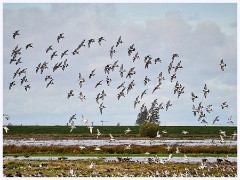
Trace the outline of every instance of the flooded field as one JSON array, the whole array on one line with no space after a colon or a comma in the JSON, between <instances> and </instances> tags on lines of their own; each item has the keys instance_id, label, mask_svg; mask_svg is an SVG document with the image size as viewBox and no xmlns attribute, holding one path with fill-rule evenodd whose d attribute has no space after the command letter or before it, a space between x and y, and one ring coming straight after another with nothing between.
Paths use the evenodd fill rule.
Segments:
<instances>
[{"instance_id":1,"label":"flooded field","mask_svg":"<svg viewBox=\"0 0 240 180\"><path fill-rule=\"evenodd\" d=\"M202 159L206 158L208 162L216 162L218 158L222 158L220 157L188 157L188 159L187 159L183 157L172 157L171 160L171 162L182 162L184 163L201 162ZM26 157L22 156L16 157L11 156L7 156L2 159L4 160L57 160L61 158L63 157L53 156L32 156ZM147 155L145 156L137 157L135 156L121 157L122 159L127 158L134 162L148 162L149 158L150 159L156 162L161 161L161 162L168 161L168 158L164 157L148 156ZM73 156L68 156L63 158L70 160L102 160L106 162L111 161L118 161L118 158L116 157L93 157L89 156L85 157ZM237 161L237 157L228 157L228 160L231 162L235 162Z\"/></svg>"},{"instance_id":2,"label":"flooded field","mask_svg":"<svg viewBox=\"0 0 240 180\"><path fill-rule=\"evenodd\" d=\"M18 145L39 146L46 146L59 145L64 146L75 145L92 146L97 145L95 146L112 145L126 145L124 144L141 145L147 146L156 145L160 145L167 144L172 145L176 144L177 145L192 146L207 145L205 146L213 145L222 146L231 145L235 146L237 145L237 141L226 140L226 142L222 143L218 140L213 140L207 139L205 140L118 140L114 141L104 140L5 140L3 141L3 145Z\"/></svg>"}]
</instances>

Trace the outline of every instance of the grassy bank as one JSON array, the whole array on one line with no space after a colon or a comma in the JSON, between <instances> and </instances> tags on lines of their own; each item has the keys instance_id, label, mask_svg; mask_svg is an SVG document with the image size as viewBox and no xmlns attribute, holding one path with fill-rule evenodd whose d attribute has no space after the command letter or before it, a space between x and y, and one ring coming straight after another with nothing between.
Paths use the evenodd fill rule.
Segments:
<instances>
[{"instance_id":1,"label":"grassy bank","mask_svg":"<svg viewBox=\"0 0 240 180\"><path fill-rule=\"evenodd\" d=\"M233 146L229 147L230 146L178 146L180 153L176 153L176 145L171 146L169 150L166 149L167 145L140 146L142 145L132 145L130 149L125 149L126 146L122 145L110 145L100 146L100 151L94 150L95 146L89 146L82 150L80 149L78 145L68 146L58 146L54 145L50 146L27 146L23 145L19 146L15 145L4 145L3 148L3 155L7 156L11 155L11 156L15 155L22 156L26 155L37 156L35 155L42 156L119 156L117 155L124 156L145 156L147 151L150 155L167 156L171 153L175 156L183 156L183 154L187 154L189 156L221 156L225 154L232 156L236 156L237 152L237 147Z\"/></svg>"},{"instance_id":2,"label":"grassy bank","mask_svg":"<svg viewBox=\"0 0 240 180\"><path fill-rule=\"evenodd\" d=\"M66 126L9 126L9 132L4 134L4 138L18 138L30 137L35 136L33 137L50 138L56 138L54 139L61 138L65 139L68 138L82 138L86 137L91 138L96 138L97 128L101 133L103 138L105 137L109 137L109 132L116 137L124 139L125 138L142 138L139 134L139 126L94 126L92 135L89 130L86 126L77 126L70 134L70 127ZM237 126L227 126L159 126L160 135L163 130L167 130L167 134L163 134L164 139L179 138L194 139L198 138L202 139L207 138L219 138L219 130L226 131L226 135L229 136L235 131L237 131ZM125 135L124 132L128 127L131 129L131 132ZM184 130L190 133L186 135L181 133Z\"/></svg>"}]
</instances>

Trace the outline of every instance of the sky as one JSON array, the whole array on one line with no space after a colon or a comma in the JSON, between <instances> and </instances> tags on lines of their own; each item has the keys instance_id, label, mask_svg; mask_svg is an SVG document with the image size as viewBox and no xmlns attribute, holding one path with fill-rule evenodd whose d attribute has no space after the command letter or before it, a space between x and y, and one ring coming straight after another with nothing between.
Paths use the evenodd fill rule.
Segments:
<instances>
[{"instance_id":1,"label":"sky","mask_svg":"<svg viewBox=\"0 0 240 180\"><path fill-rule=\"evenodd\" d=\"M237 122L237 3L231 3L136 3L127 4L121 3L90 3L44 3L40 4L20 3L3 3L3 113L10 115L10 121L4 120L4 124L11 123L15 125L66 125L72 115L76 113L75 125L82 125L82 115L95 125L113 125L134 125L143 102L149 108L155 98L159 104L163 101L164 107L169 99L173 105L167 110L159 110L161 125L198 126L203 124L198 121L198 117L193 115L192 106L202 102L208 125L212 126L214 118L219 115L219 121L213 125L228 125L227 120L231 115L235 126ZM173 63L174 67L180 60L183 68L177 70L176 77L171 83L170 78L174 70L169 75L167 68L172 59L172 54L178 54ZM117 95L120 91L117 87L125 81L126 88L133 79L136 85L129 93L117 100ZM22 63L17 65L9 63L12 51L17 45L22 48L20 56ZM107 95L102 102L106 107L101 115L95 97L104 89ZM27 75L28 82L20 85L21 78L25 75L13 77L14 73L18 68L22 69L27 68ZM71 53L84 40L95 39L90 48L86 47L80 48L78 56ZM53 65L67 59L69 65L63 72L60 68L53 72ZM173 92L177 81L185 87L184 92L179 98ZM108 74L104 73L104 65L111 64L118 60L118 66ZM43 74L35 72L37 65L44 62L48 61L48 69L43 70ZM162 83L161 88L152 93L153 89L158 83L158 76L161 71L165 79ZM134 109L134 100L147 88L147 93L140 102ZM152 57L153 61L148 68L144 68L144 58L147 54ZM44 79L48 75L52 75L54 84L46 88L47 83ZM131 67L135 67L136 73L130 78L126 78L127 73ZM78 82L79 72L86 80L80 89ZM133 43L136 50L129 57L127 50ZM126 71L123 78L120 77L119 70L122 63ZM210 92L204 99L203 88L206 83ZM222 71L219 64L222 58L226 64L225 70ZM146 75L152 80L145 87L143 81ZM111 59L109 52L113 44L116 51ZM106 39L100 46L96 40L102 36ZM78 97L80 92L86 96L86 100L82 102ZM213 112L209 113L205 111L206 106L211 104ZM20 35L13 39L12 33L19 29ZM96 69L96 75L90 79L88 77L93 69ZM133 56L138 51L140 58L133 62ZM60 33L64 33L64 38L57 42L57 37ZM198 96L194 103L191 99L191 92ZM123 42L117 47L115 46L120 35ZM9 91L9 83L15 80L16 84ZM61 54L67 49L69 54L61 59ZM109 86L105 83L108 75L112 80ZM74 96L68 99L67 94L73 89ZM32 88L25 92L24 85L30 84ZM222 102L227 102L228 108L221 109ZM50 56L56 50L58 55L51 60ZM160 58L163 62L154 64L155 58ZM28 43L33 43L33 48L24 48ZM54 51L45 52L51 44ZM96 84L103 79L102 85L95 88Z\"/></svg>"}]
</instances>

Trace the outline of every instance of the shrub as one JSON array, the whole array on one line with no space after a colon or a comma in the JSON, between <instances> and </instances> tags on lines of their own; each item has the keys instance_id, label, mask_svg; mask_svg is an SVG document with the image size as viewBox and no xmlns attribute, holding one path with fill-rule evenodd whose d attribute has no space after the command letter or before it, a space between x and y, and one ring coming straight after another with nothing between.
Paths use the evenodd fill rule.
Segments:
<instances>
[{"instance_id":1,"label":"shrub","mask_svg":"<svg viewBox=\"0 0 240 180\"><path fill-rule=\"evenodd\" d=\"M141 136L146 137L156 137L159 125L154 122L145 121L141 126L140 124L139 131Z\"/></svg>"}]
</instances>

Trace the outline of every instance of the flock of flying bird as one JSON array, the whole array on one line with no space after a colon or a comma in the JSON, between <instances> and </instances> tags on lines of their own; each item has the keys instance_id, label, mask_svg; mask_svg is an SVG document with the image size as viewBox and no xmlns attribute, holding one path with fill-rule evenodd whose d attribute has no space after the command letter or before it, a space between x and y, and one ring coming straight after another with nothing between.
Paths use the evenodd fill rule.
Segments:
<instances>
[{"instance_id":1,"label":"flock of flying bird","mask_svg":"<svg viewBox=\"0 0 240 180\"><path fill-rule=\"evenodd\" d=\"M119 67L119 73L121 78L131 79L136 73L135 67L131 67L128 71L124 68L124 64L119 65L119 59L113 63L105 65L103 69L105 74L107 74L106 80L107 86L111 85L112 80L109 76L110 72L114 71L115 69ZM55 64L52 68L53 73L59 69L63 71L69 66L68 61L69 60L64 58L68 55L68 49L61 53L60 53L53 49L53 45L49 45L46 49L45 53L51 53L50 58L51 63L56 57L60 56L60 62L55 63ZM20 78L20 84L24 86L25 90L28 91L31 87L26 76L27 72L27 68L19 68L13 73L13 81L9 85L9 91L16 85L16 80L17 74ZM211 104L204 108L201 101L197 108L193 103L192 111L195 117L198 113L198 121L206 125L209 123L205 120L206 115L204 110L209 113L213 112ZM183 68L180 61L175 60L180 56L177 54L173 54L170 62L167 68L168 72L170 76L170 81L173 82L173 80L177 78L176 74L179 69ZM119 92L117 95L117 99L120 100L120 98L124 97L134 88L135 84L135 80L132 80L128 85L124 84L127 82L124 81L118 86ZM17 65L23 63L20 56L21 54L22 48L17 45L12 51L10 63ZM104 89L98 93L95 99L99 107L101 115L106 107L103 103L104 103L104 99L107 95ZM89 49L96 39L84 40L72 51L72 55L76 55L80 53L80 49L87 46ZM151 64L163 63L159 57L153 59L151 55L146 55L148 56L143 57L144 63L144 68L148 69ZM128 56L132 56L132 61L134 62L141 58L138 53L133 44L127 49ZM45 70L50 68L49 65L49 61L45 61L40 63L36 66L36 73L44 74ZM117 41L115 45L112 45L109 51L110 58L112 59L117 51L117 48L123 43L121 35ZM184 86L178 81L176 81L173 92L179 98L184 92ZM152 93L153 94L160 89L165 79L162 72L160 72L157 78L159 83L153 88ZM135 109L143 97L143 96L147 94L148 88L147 88L139 95L137 96L133 104ZM50 73L44 77L46 84L46 88L54 84L54 79ZM164 109L163 102L159 103L156 101L159 99L155 99L152 103L152 107L156 108L159 110ZM86 81L86 77L79 73L78 79L80 90ZM71 128L70 132L75 128L74 123L74 119L76 119L76 114L70 118L69 123L71 124ZM205 83L203 90L203 94L206 99L210 91ZM57 36L57 42L61 43L65 37L63 32L61 34ZM73 96L75 96L75 92L71 89L66 96L68 100ZM90 73L88 77L90 81L96 74L96 69L93 69ZM146 87L151 80L148 76L145 76L143 83ZM78 98L82 101L86 100L86 97L82 91L79 94ZM222 71L224 71L224 67L227 67L222 58L219 65ZM101 37L96 40L101 47L103 41L106 41L104 37ZM165 105L166 112L172 105L171 102L169 99ZM19 29L13 33L13 39L17 39L17 36L21 36L20 35ZM25 47L26 51L34 47L33 44L35 43L28 43ZM100 86L103 85L104 79L102 79L94 86L96 89ZM192 91L191 96L192 103L198 97ZM228 108L227 102L223 102L221 105L221 109ZM212 125L219 121L219 115L214 119ZM142 111L147 108L144 102L140 110ZM152 121L151 120L151 109L150 107L149 112L148 120ZM233 121L231 120L232 116L228 119L227 123L233 124Z\"/></svg>"}]
</instances>

